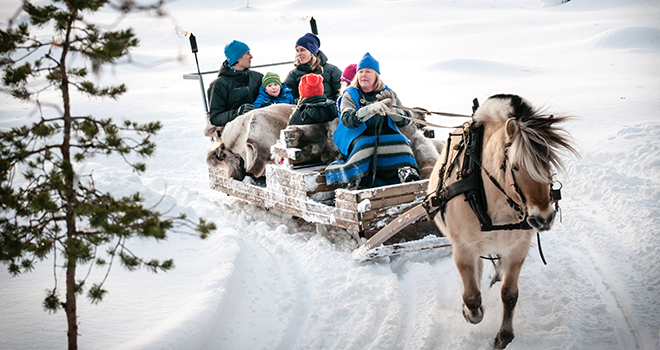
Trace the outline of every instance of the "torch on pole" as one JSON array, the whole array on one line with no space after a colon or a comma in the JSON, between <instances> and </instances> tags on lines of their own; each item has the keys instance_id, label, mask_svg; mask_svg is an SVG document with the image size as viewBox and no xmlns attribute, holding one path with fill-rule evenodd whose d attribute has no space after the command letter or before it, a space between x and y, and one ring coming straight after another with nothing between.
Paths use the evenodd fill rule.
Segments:
<instances>
[{"instance_id":1,"label":"torch on pole","mask_svg":"<svg viewBox=\"0 0 660 350\"><path fill-rule=\"evenodd\" d=\"M310 20L310 25L312 33L316 35L318 35L318 31L316 23L316 21L312 16Z\"/></svg>"},{"instance_id":2,"label":"torch on pole","mask_svg":"<svg viewBox=\"0 0 660 350\"><path fill-rule=\"evenodd\" d=\"M205 111L208 115L209 111L207 102L206 93L205 95L204 85L201 72L200 71L197 55L198 49L195 36L191 33L189 38L192 51L194 53L198 74L198 78L200 83L200 87L202 94Z\"/></svg>"}]
</instances>

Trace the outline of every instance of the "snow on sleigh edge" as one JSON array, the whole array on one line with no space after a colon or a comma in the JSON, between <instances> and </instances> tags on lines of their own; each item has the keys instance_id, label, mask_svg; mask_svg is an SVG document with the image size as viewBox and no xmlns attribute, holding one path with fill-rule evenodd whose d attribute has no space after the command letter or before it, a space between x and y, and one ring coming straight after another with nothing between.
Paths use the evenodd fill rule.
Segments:
<instances>
[{"instance_id":1,"label":"snow on sleigh edge","mask_svg":"<svg viewBox=\"0 0 660 350\"><path fill-rule=\"evenodd\" d=\"M210 188L264 207L277 210L303 219L308 222L335 226L354 231L368 238L391 221L412 207L421 203L425 197L429 179L381 187L353 190L334 188L326 184L323 166L295 169L285 165L268 164L266 168L266 186L262 187L258 185L226 178L223 167L209 167ZM438 232L433 223L421 221L412 225L408 231L400 236L423 233L434 234Z\"/></svg>"}]
</instances>

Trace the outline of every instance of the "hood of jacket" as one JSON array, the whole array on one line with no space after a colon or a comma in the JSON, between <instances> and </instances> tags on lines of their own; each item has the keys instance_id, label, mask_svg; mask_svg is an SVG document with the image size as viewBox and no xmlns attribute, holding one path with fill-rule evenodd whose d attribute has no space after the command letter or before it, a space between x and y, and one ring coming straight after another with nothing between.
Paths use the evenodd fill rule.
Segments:
<instances>
[{"instance_id":1,"label":"hood of jacket","mask_svg":"<svg viewBox=\"0 0 660 350\"><path fill-rule=\"evenodd\" d=\"M229 66L228 61L225 60L220 70L219 69L218 77L223 76L231 77L231 78L243 76L248 75L250 71L249 69L241 70L243 71L238 71L234 69Z\"/></svg>"}]
</instances>

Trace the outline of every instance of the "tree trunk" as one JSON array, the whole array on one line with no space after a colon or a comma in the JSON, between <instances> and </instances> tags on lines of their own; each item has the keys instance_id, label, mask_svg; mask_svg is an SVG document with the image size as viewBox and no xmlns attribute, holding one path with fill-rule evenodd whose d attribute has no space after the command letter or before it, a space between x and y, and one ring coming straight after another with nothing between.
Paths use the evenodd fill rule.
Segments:
<instances>
[{"instance_id":1,"label":"tree trunk","mask_svg":"<svg viewBox=\"0 0 660 350\"><path fill-rule=\"evenodd\" d=\"M78 347L77 342L77 311L76 296L74 291L75 289L76 258L70 257L67 263L66 278L66 302L64 306L67 318L68 330L67 329L68 345L68 350L77 350Z\"/></svg>"},{"instance_id":2,"label":"tree trunk","mask_svg":"<svg viewBox=\"0 0 660 350\"><path fill-rule=\"evenodd\" d=\"M76 10L71 10L68 24L64 38L59 66L61 77L61 88L64 108L63 115L64 124L63 133L63 141L61 146L63 171L65 176L64 197L65 204L64 206L67 229L67 238L64 244L66 263L66 302L64 308L67 316L68 332L68 350L77 350L77 310L75 290L76 284L76 274L77 256L72 252L76 234L76 219L74 211L75 203L74 181L75 177L71 160L71 145L70 145L72 122L70 104L70 98L68 86L67 65L66 59L69 51L71 34L73 23L77 17Z\"/></svg>"}]
</instances>

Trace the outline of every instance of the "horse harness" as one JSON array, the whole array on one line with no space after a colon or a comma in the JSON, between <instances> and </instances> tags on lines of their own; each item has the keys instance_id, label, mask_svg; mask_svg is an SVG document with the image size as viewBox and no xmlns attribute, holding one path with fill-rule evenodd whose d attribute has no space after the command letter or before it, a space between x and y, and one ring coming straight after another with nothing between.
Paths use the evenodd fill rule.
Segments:
<instances>
[{"instance_id":1,"label":"horse harness","mask_svg":"<svg viewBox=\"0 0 660 350\"><path fill-rule=\"evenodd\" d=\"M480 222L481 231L512 230L529 230L534 228L527 222L528 215L526 198L517 183L514 171L518 169L514 163L510 168L514 189L521 199L520 204L509 196L501 185L481 163L483 147L484 126L473 121L463 124L461 133L450 133L446 145L445 158L440 170L438 185L433 194L429 195L422 204L427 211L429 220L439 212L444 222L446 207L448 202L459 195L464 194L466 200ZM505 195L508 204L517 214L518 223L494 225L487 211L487 203L481 169L498 190ZM560 189L554 189L550 182L550 198L555 204L555 209L558 210L558 202L561 198ZM444 184L445 180L454 169L461 167L456 172L457 181L448 185ZM508 157L508 150L511 144L505 143L504 160L500 168L506 172ZM539 250L542 260L546 263L540 244L540 236L537 232ZM455 150L453 159L449 160L450 146ZM456 137L460 137L460 141L452 146L452 140ZM475 99L474 111L479 106ZM463 156L462 161L458 158L462 152Z\"/></svg>"},{"instance_id":2,"label":"horse harness","mask_svg":"<svg viewBox=\"0 0 660 350\"><path fill-rule=\"evenodd\" d=\"M526 199L516 182L513 172L514 167L510 168L514 183L514 188L522 200L518 203L510 197L496 179L481 164L483 145L484 126L472 122L463 125L463 133L450 133L446 146L444 162L440 170L438 186L435 191L425 202L429 208L439 208L443 221L447 203L455 197L461 194L465 194L466 200L479 220L482 231L509 230L527 230L532 228L526 220L528 216ZM495 187L506 196L508 205L517 213L518 223L499 225L493 225L492 221L487 212L487 204L483 181L481 174L482 168ZM443 183L456 166L462 168L456 172L457 181L447 186ZM450 148L454 137L462 137L453 147L455 154L453 160L449 161ZM505 147L505 159L501 169L506 170L506 154L509 146L508 143ZM458 158L461 153L464 155L462 161Z\"/></svg>"}]
</instances>

